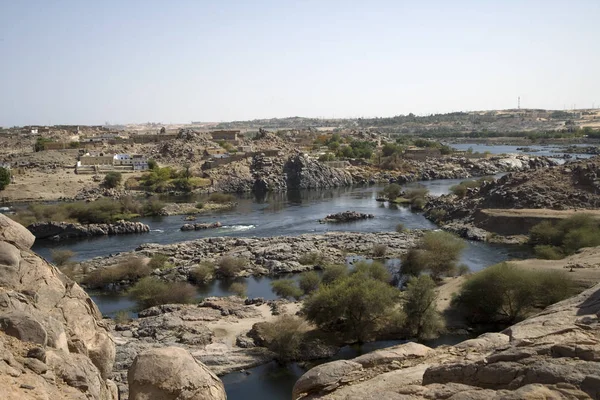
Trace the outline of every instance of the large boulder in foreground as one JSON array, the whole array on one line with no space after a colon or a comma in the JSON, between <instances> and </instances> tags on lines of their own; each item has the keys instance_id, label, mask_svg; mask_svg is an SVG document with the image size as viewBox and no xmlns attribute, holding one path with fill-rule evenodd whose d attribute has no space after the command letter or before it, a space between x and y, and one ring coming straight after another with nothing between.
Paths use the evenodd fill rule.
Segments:
<instances>
[{"instance_id":1,"label":"large boulder in foreground","mask_svg":"<svg viewBox=\"0 0 600 400\"><path fill-rule=\"evenodd\" d=\"M177 347L165 347L148 350L138 355L134 361L128 372L129 393L129 400L226 400L226 395L222 381L205 366L194 358L187 350Z\"/></svg>"},{"instance_id":2,"label":"large boulder in foreground","mask_svg":"<svg viewBox=\"0 0 600 400\"><path fill-rule=\"evenodd\" d=\"M111 372L115 357L115 345L97 307L81 288L57 269L30 250L34 240L33 235L19 224L0 214L0 385L3 399L56 398L109 400L117 398L116 386L107 378Z\"/></svg>"}]
</instances>

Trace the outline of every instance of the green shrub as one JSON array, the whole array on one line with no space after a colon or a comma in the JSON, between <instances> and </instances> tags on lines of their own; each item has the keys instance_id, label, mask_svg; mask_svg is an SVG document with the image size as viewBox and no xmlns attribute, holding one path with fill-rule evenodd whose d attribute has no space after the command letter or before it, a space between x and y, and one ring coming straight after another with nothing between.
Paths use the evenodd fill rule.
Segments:
<instances>
[{"instance_id":1,"label":"green shrub","mask_svg":"<svg viewBox=\"0 0 600 400\"><path fill-rule=\"evenodd\" d=\"M247 297L247 286L245 283L239 282L232 282L228 289L230 293L234 293L236 296L244 298Z\"/></svg>"},{"instance_id":2,"label":"green shrub","mask_svg":"<svg viewBox=\"0 0 600 400\"><path fill-rule=\"evenodd\" d=\"M436 284L428 275L422 275L418 277L412 277L408 280L406 290L404 293L405 300L404 309L406 316L406 326L408 331L411 335L421 339L430 339L438 336L443 327L443 323L440 315L436 308Z\"/></svg>"},{"instance_id":3,"label":"green shrub","mask_svg":"<svg viewBox=\"0 0 600 400\"><path fill-rule=\"evenodd\" d=\"M204 262L195 267L190 270L190 279L192 282L200 284L208 282L214 278L215 271L215 267L210 263Z\"/></svg>"},{"instance_id":4,"label":"green shrub","mask_svg":"<svg viewBox=\"0 0 600 400\"><path fill-rule=\"evenodd\" d=\"M134 281L147 276L150 274L151 270L147 263L141 258L131 257L116 265L97 269L85 277L82 282L92 288L104 288L110 284L122 281Z\"/></svg>"},{"instance_id":5,"label":"green shrub","mask_svg":"<svg viewBox=\"0 0 600 400\"><path fill-rule=\"evenodd\" d=\"M160 200L156 197L152 197L144 204L143 208L143 212L145 216L154 216L161 215L161 213L164 207L165 207L165 203Z\"/></svg>"},{"instance_id":6,"label":"green shrub","mask_svg":"<svg viewBox=\"0 0 600 400\"><path fill-rule=\"evenodd\" d=\"M318 274L314 271L303 272L298 282L298 285L305 295L307 295L313 292L319 288L321 279Z\"/></svg>"},{"instance_id":7,"label":"green shrub","mask_svg":"<svg viewBox=\"0 0 600 400\"><path fill-rule=\"evenodd\" d=\"M119 186L122 180L122 175L120 172L112 171L106 174L103 181L103 186L107 188L115 188Z\"/></svg>"},{"instance_id":8,"label":"green shrub","mask_svg":"<svg viewBox=\"0 0 600 400\"><path fill-rule=\"evenodd\" d=\"M279 279L271 282L271 287L274 293L278 296L283 298L292 299L290 298L298 299L303 296L303 291L298 287L293 279Z\"/></svg>"},{"instance_id":9,"label":"green shrub","mask_svg":"<svg viewBox=\"0 0 600 400\"><path fill-rule=\"evenodd\" d=\"M401 186L395 183L393 183L384 187L383 192L382 190L381 195L388 199L392 201L399 197L402 192L402 190Z\"/></svg>"},{"instance_id":10,"label":"green shrub","mask_svg":"<svg viewBox=\"0 0 600 400\"><path fill-rule=\"evenodd\" d=\"M203 209L204 207L204 203L202 202L197 202L195 206L198 209Z\"/></svg>"},{"instance_id":11,"label":"green shrub","mask_svg":"<svg viewBox=\"0 0 600 400\"><path fill-rule=\"evenodd\" d=\"M300 356L300 347L304 339L307 328L305 321L297 317L289 315L283 315L271 322L261 323L257 324L257 330L259 334L264 340L265 346L270 350L275 353L276 359L279 363L284 364L299 358Z\"/></svg>"},{"instance_id":12,"label":"green shrub","mask_svg":"<svg viewBox=\"0 0 600 400\"><path fill-rule=\"evenodd\" d=\"M456 271L456 263L459 259L462 251L466 245L464 241L452 234L442 231L433 231L425 234L416 247L401 257L402 263L402 273L406 275L418 275L422 271L428 271L434 280L439 280L442 276L453 275Z\"/></svg>"},{"instance_id":13,"label":"green shrub","mask_svg":"<svg viewBox=\"0 0 600 400\"><path fill-rule=\"evenodd\" d=\"M450 192L460 198L464 198L466 195L468 189L466 186L459 184L458 185L454 185L449 188Z\"/></svg>"},{"instance_id":14,"label":"green shrub","mask_svg":"<svg viewBox=\"0 0 600 400\"><path fill-rule=\"evenodd\" d=\"M342 279L348 275L348 269L346 265L342 264L333 264L329 265L326 265L323 272L321 279L322 284L332 284L338 280Z\"/></svg>"},{"instance_id":15,"label":"green shrub","mask_svg":"<svg viewBox=\"0 0 600 400\"><path fill-rule=\"evenodd\" d=\"M572 254L581 248L600 246L600 226L596 226L594 227L583 227L569 231L565 234L563 242L563 247L566 254Z\"/></svg>"},{"instance_id":16,"label":"green shrub","mask_svg":"<svg viewBox=\"0 0 600 400\"><path fill-rule=\"evenodd\" d=\"M465 197L468 191L468 189L473 188L478 188L484 182L484 178L481 179L476 181L472 180L464 181L457 185L450 187L450 192L454 194L458 197L461 198Z\"/></svg>"},{"instance_id":17,"label":"green shrub","mask_svg":"<svg viewBox=\"0 0 600 400\"><path fill-rule=\"evenodd\" d=\"M309 265L313 266L318 265L323 261L323 258L321 253L317 251L313 252L307 253L303 253L299 258L299 263L303 265Z\"/></svg>"},{"instance_id":18,"label":"green shrub","mask_svg":"<svg viewBox=\"0 0 600 400\"><path fill-rule=\"evenodd\" d=\"M140 309L143 309L162 304L179 304L192 303L196 297L196 291L194 287L186 283L169 283L161 281L154 277L145 277L140 280L130 289L129 293L136 301Z\"/></svg>"},{"instance_id":19,"label":"green shrub","mask_svg":"<svg viewBox=\"0 0 600 400\"><path fill-rule=\"evenodd\" d=\"M536 295L537 306L543 308L547 307L572 296L577 292L574 281L563 271L550 270L548 271L538 271L534 272L537 290Z\"/></svg>"},{"instance_id":20,"label":"green shrub","mask_svg":"<svg viewBox=\"0 0 600 400\"><path fill-rule=\"evenodd\" d=\"M470 323L494 323L511 324L525 318L533 312L536 307L545 307L552 303L568 297L573 294L573 284L568 275L563 272L533 271L520 268L508 263L502 263L487 268L470 276L463 285L459 294L453 301L453 305L462 309Z\"/></svg>"},{"instance_id":21,"label":"green shrub","mask_svg":"<svg viewBox=\"0 0 600 400\"><path fill-rule=\"evenodd\" d=\"M51 254L52 260L56 266L61 267L67 264L70 260L75 254L73 251L69 250L51 250Z\"/></svg>"},{"instance_id":22,"label":"green shrub","mask_svg":"<svg viewBox=\"0 0 600 400\"><path fill-rule=\"evenodd\" d=\"M536 254L541 258L556 259L572 254L581 248L600 246L600 221L591 215L583 214L577 214L567 218L556 222L544 221L534 226L530 231L529 238L529 242L535 249Z\"/></svg>"},{"instance_id":23,"label":"green shrub","mask_svg":"<svg viewBox=\"0 0 600 400\"><path fill-rule=\"evenodd\" d=\"M410 203L411 207L412 210L416 210L418 211L423 210L427 202L425 198L416 198L410 201L412 202Z\"/></svg>"},{"instance_id":24,"label":"green shrub","mask_svg":"<svg viewBox=\"0 0 600 400\"><path fill-rule=\"evenodd\" d=\"M538 245L534 247L534 250L536 257L541 259L556 260L564 258L565 256L560 247L549 245Z\"/></svg>"},{"instance_id":25,"label":"green shrub","mask_svg":"<svg viewBox=\"0 0 600 400\"><path fill-rule=\"evenodd\" d=\"M364 342L374 338L380 332L385 331L390 320L390 316L399 297L399 291L387 283L368 277L360 273L356 273L330 284L322 286L305 300L303 306L303 311L307 319L323 330L338 333L341 337L345 336L349 339Z\"/></svg>"},{"instance_id":26,"label":"green shrub","mask_svg":"<svg viewBox=\"0 0 600 400\"><path fill-rule=\"evenodd\" d=\"M384 264L376 261L371 262L363 261L359 261L355 265L351 275L357 275L362 276L366 279L374 279L383 282L387 283L391 282L392 277L390 271L386 268Z\"/></svg>"},{"instance_id":27,"label":"green shrub","mask_svg":"<svg viewBox=\"0 0 600 400\"><path fill-rule=\"evenodd\" d=\"M217 203L221 204L234 202L236 201L236 197L235 196L231 194L219 193L211 193L208 198L209 202Z\"/></svg>"},{"instance_id":28,"label":"green shrub","mask_svg":"<svg viewBox=\"0 0 600 400\"><path fill-rule=\"evenodd\" d=\"M155 253L151 258L148 264L148 266L151 270L158 269L162 270L165 269L170 269L174 267L174 265L168 261L170 259L167 255L159 253Z\"/></svg>"},{"instance_id":29,"label":"green shrub","mask_svg":"<svg viewBox=\"0 0 600 400\"><path fill-rule=\"evenodd\" d=\"M11 182L11 173L9 169L2 167L0 167L0 191L5 189Z\"/></svg>"},{"instance_id":30,"label":"green shrub","mask_svg":"<svg viewBox=\"0 0 600 400\"><path fill-rule=\"evenodd\" d=\"M373 257L377 258L381 258L385 257L386 254L388 249L387 245L381 244L374 244L373 246L372 253Z\"/></svg>"},{"instance_id":31,"label":"green shrub","mask_svg":"<svg viewBox=\"0 0 600 400\"><path fill-rule=\"evenodd\" d=\"M420 186L412 188L411 188L405 191L404 197L412 201L416 199L424 199L428 195L429 191L426 187Z\"/></svg>"},{"instance_id":32,"label":"green shrub","mask_svg":"<svg viewBox=\"0 0 600 400\"><path fill-rule=\"evenodd\" d=\"M402 233L406 231L405 225L401 223L398 223L395 229L397 233Z\"/></svg>"},{"instance_id":33,"label":"green shrub","mask_svg":"<svg viewBox=\"0 0 600 400\"><path fill-rule=\"evenodd\" d=\"M460 264L457 268L457 274L458 276L462 276L470 273L471 271L468 265L464 264Z\"/></svg>"},{"instance_id":34,"label":"green shrub","mask_svg":"<svg viewBox=\"0 0 600 400\"><path fill-rule=\"evenodd\" d=\"M248 262L246 259L240 257L224 256L217 261L217 268L216 270L217 274L223 278L232 278L237 276L239 272L241 272Z\"/></svg>"},{"instance_id":35,"label":"green shrub","mask_svg":"<svg viewBox=\"0 0 600 400\"><path fill-rule=\"evenodd\" d=\"M529 235L529 243L533 245L540 245L559 246L562 244L563 236L562 232L550 221L544 221L531 228Z\"/></svg>"}]
</instances>

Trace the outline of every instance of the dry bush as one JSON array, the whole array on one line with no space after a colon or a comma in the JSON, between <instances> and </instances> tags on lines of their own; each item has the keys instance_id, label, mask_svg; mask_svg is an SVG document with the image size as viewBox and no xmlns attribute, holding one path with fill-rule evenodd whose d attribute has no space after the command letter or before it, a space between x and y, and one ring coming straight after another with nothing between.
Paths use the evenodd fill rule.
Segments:
<instances>
[{"instance_id":1,"label":"dry bush","mask_svg":"<svg viewBox=\"0 0 600 400\"><path fill-rule=\"evenodd\" d=\"M239 272L247 265L248 261L241 257L224 256L220 258L217 262L217 272L221 277L226 278L231 278L236 277Z\"/></svg>"}]
</instances>

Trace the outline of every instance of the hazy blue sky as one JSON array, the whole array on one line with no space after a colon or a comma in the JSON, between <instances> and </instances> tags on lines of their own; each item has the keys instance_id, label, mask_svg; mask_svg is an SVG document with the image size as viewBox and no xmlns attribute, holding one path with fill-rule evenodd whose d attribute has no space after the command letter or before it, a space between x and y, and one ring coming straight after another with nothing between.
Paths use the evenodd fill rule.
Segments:
<instances>
[{"instance_id":1,"label":"hazy blue sky","mask_svg":"<svg viewBox=\"0 0 600 400\"><path fill-rule=\"evenodd\" d=\"M214 121L293 116L336 117L383 116L516 107L520 95L522 107L562 108L600 106L600 0L543 1L525 0L336 1L330 0L278 1L174 1L126 0L116 1L0 0L0 126L31 124L94 124L98 123Z\"/></svg>"}]
</instances>

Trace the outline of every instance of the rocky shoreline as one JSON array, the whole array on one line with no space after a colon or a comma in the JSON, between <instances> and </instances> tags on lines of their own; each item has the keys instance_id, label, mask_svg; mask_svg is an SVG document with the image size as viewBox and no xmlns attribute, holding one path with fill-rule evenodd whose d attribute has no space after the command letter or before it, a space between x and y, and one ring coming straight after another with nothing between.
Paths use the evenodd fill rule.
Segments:
<instances>
[{"instance_id":1,"label":"rocky shoreline","mask_svg":"<svg viewBox=\"0 0 600 400\"><path fill-rule=\"evenodd\" d=\"M549 307L539 314L514 325L500 333L486 333L474 339L464 341L454 346L441 346L434 349L412 342L366 354L352 360L341 360L323 364L308 371L295 383L292 399L359 399L369 398L419 400L444 398L469 399L600 399L600 284L578 295Z\"/></svg>"},{"instance_id":2,"label":"rocky shoreline","mask_svg":"<svg viewBox=\"0 0 600 400\"><path fill-rule=\"evenodd\" d=\"M109 268L115 266L133 256L142 257L151 257L156 254L164 254L175 267L167 270L156 270L151 273L167 281L188 281L192 268L203 262L215 263L223 256L239 257L246 260L246 265L239 271L238 276L274 275L311 270L320 267L325 263L344 263L347 257L353 255L371 256L374 243L387 246L386 257L398 257L413 247L423 234L422 230L411 230L402 233L390 232L371 233L329 232L322 234L304 234L299 236L259 237L211 237L165 245L149 243L140 246L135 251L91 259L80 263L79 268L90 273L99 268ZM302 259L305 254L316 254L315 261L308 264L301 264Z\"/></svg>"},{"instance_id":3,"label":"rocky shoreline","mask_svg":"<svg viewBox=\"0 0 600 400\"><path fill-rule=\"evenodd\" d=\"M148 225L138 222L120 220L120 221L110 224L84 224L60 222L40 222L29 225L27 229L34 235L36 239L45 239L57 241L74 238L81 238L97 236L147 233L151 230Z\"/></svg>"}]
</instances>

